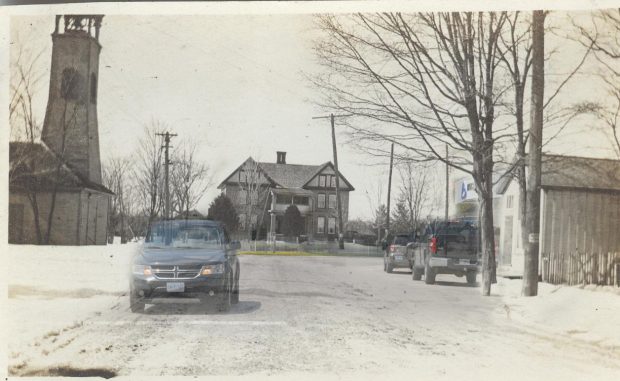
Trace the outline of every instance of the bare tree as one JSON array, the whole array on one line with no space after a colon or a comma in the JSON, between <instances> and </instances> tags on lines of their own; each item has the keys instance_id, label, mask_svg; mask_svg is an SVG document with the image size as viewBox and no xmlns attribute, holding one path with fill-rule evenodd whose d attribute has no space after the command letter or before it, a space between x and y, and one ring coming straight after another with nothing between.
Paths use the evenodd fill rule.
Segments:
<instances>
[{"instance_id":1,"label":"bare tree","mask_svg":"<svg viewBox=\"0 0 620 381\"><path fill-rule=\"evenodd\" d=\"M50 210L47 219L47 228L43 244L49 244L52 230L58 192L66 174L64 171L67 145L67 138L71 131L76 128L77 120L77 114L79 105L76 99L81 84L78 72L74 70L63 71L63 81L60 87L60 93L62 112L59 123L60 125L59 136L55 135L49 139L58 139L60 143L57 151L54 151L57 161L53 178L52 176L53 186L51 194Z\"/></svg>"},{"instance_id":2,"label":"bare tree","mask_svg":"<svg viewBox=\"0 0 620 381\"><path fill-rule=\"evenodd\" d=\"M241 216L243 226L246 231L247 237L250 241L252 237L252 228L259 229L258 225L262 224L262 216L264 213L264 207L269 196L270 186L260 166L259 162L249 157L239 172L238 185L240 190L239 201L242 201L243 211L244 216Z\"/></svg>"},{"instance_id":3,"label":"bare tree","mask_svg":"<svg viewBox=\"0 0 620 381\"><path fill-rule=\"evenodd\" d=\"M33 145L40 141L41 125L33 109L33 102L43 76L35 70L39 55L32 57L20 43L18 52L10 62L11 73L9 113L11 140L24 141ZM13 184L17 179L18 169L25 168L27 173L35 173L40 160L28 145L14 145L15 149L11 156L11 161L9 171L9 184ZM31 188L25 190L34 218L35 232L38 244L42 244L44 239L41 225L39 209L39 202L36 189Z\"/></svg>"},{"instance_id":4,"label":"bare tree","mask_svg":"<svg viewBox=\"0 0 620 381\"><path fill-rule=\"evenodd\" d=\"M131 174L133 161L129 158L110 158L103 168L103 177L102 175L103 184L116 195L111 199L108 223L108 232L114 237L116 231L119 231L121 235L121 243L127 243L127 230L133 231L127 218L132 215L132 203L133 185L128 177Z\"/></svg>"},{"instance_id":5,"label":"bare tree","mask_svg":"<svg viewBox=\"0 0 620 381\"><path fill-rule=\"evenodd\" d=\"M384 203L383 196L383 185L380 179L376 184L376 188L370 193L366 190L365 195L372 213L372 228L377 234L377 239L380 241L382 238L382 231L384 234L387 221L387 208Z\"/></svg>"},{"instance_id":6,"label":"bare tree","mask_svg":"<svg viewBox=\"0 0 620 381\"><path fill-rule=\"evenodd\" d=\"M361 140L369 142L386 141L393 142L420 160L438 160L472 176L476 186L481 213L481 226L483 245L483 295L490 295L491 283L495 282L495 263L492 195L493 190L494 146L499 139L510 137L507 129L494 126L497 105L508 87L498 83L496 76L501 60L496 45L507 17L506 13L454 13L429 13L410 15L391 13L372 15L359 14L348 17L320 16L318 22L327 37L316 45L315 52L329 74L316 78L315 83L325 90L325 107L362 117L367 123L350 126ZM447 160L438 149L446 144L457 154Z\"/></svg>"},{"instance_id":7,"label":"bare tree","mask_svg":"<svg viewBox=\"0 0 620 381\"><path fill-rule=\"evenodd\" d=\"M204 163L200 162L196 156L197 148L197 144L189 141L184 141L179 148L173 153L173 167L171 173L172 199L172 208L176 214L188 216L191 208L192 210L202 198L207 190L212 184L209 172L209 167Z\"/></svg>"},{"instance_id":8,"label":"bare tree","mask_svg":"<svg viewBox=\"0 0 620 381\"><path fill-rule=\"evenodd\" d=\"M156 133L165 130L165 125L159 121L153 120L149 124L144 127L144 134L139 143L138 157L134 171L135 171L136 187L138 201L142 214L146 216L148 221L148 226L156 220L163 208L163 153L161 148L162 144Z\"/></svg>"},{"instance_id":9,"label":"bare tree","mask_svg":"<svg viewBox=\"0 0 620 381\"><path fill-rule=\"evenodd\" d=\"M397 165L399 173L400 181L399 191L400 189L400 197L404 201L408 214L409 227L416 232L420 229L420 224L424 216L432 213L432 196L430 193L432 179L427 165L419 164L410 161L406 161Z\"/></svg>"},{"instance_id":10,"label":"bare tree","mask_svg":"<svg viewBox=\"0 0 620 381\"><path fill-rule=\"evenodd\" d=\"M589 25L573 21L577 31L577 40L585 46L591 46L595 60L600 64L598 75L604 84L608 95L605 103L587 101L575 106L576 111L582 113L590 113L603 122L610 132L615 152L620 159L620 133L619 129L620 101L620 9L608 9L598 11L592 14Z\"/></svg>"}]
</instances>

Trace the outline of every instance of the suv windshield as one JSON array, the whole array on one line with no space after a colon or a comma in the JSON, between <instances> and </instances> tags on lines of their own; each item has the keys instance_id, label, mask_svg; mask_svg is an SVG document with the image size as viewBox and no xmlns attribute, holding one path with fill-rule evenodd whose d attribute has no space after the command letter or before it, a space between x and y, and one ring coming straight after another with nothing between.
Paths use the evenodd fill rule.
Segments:
<instances>
[{"instance_id":1,"label":"suv windshield","mask_svg":"<svg viewBox=\"0 0 620 381\"><path fill-rule=\"evenodd\" d=\"M394 245L405 246L410 242L410 240L408 236L396 236L394 239L393 243Z\"/></svg>"},{"instance_id":2,"label":"suv windshield","mask_svg":"<svg viewBox=\"0 0 620 381\"><path fill-rule=\"evenodd\" d=\"M182 248L220 248L224 242L224 238L217 226L198 224L186 221L167 221L155 223L151 227L150 232L145 241L145 246L149 248L167 247Z\"/></svg>"}]
</instances>

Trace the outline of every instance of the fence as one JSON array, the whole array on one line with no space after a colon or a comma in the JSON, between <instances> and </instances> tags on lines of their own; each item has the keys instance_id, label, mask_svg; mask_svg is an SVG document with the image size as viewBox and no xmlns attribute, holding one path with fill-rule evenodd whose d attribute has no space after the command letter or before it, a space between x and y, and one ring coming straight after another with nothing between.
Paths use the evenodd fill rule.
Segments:
<instances>
[{"instance_id":1,"label":"fence","mask_svg":"<svg viewBox=\"0 0 620 381\"><path fill-rule=\"evenodd\" d=\"M590 284L601 285L613 285L620 286L620 252L610 253L597 253L572 252L568 253L544 253L542 257L542 277L543 281L555 284L582 285Z\"/></svg>"},{"instance_id":2,"label":"fence","mask_svg":"<svg viewBox=\"0 0 620 381\"><path fill-rule=\"evenodd\" d=\"M338 249L338 242L315 241L299 243L280 241L251 241L245 240L241 242L241 251L276 252L303 252L321 255L346 256L356 256L379 257L383 257L383 252L381 247L373 246L368 246L349 242L345 242L344 246L344 250Z\"/></svg>"}]
</instances>

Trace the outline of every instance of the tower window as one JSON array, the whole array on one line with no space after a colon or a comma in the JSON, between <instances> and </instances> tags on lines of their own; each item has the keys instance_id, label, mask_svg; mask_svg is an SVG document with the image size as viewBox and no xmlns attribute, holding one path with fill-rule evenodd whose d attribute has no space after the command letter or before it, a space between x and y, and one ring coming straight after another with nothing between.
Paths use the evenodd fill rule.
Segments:
<instances>
[{"instance_id":1,"label":"tower window","mask_svg":"<svg viewBox=\"0 0 620 381\"><path fill-rule=\"evenodd\" d=\"M90 83L90 102L92 103L96 103L97 97L97 79L96 75L93 73L91 74Z\"/></svg>"},{"instance_id":2,"label":"tower window","mask_svg":"<svg viewBox=\"0 0 620 381\"><path fill-rule=\"evenodd\" d=\"M79 74L76 69L72 68L68 68L63 70L62 76L61 89L61 95L64 99L69 100L75 100L78 98L80 81Z\"/></svg>"}]
</instances>

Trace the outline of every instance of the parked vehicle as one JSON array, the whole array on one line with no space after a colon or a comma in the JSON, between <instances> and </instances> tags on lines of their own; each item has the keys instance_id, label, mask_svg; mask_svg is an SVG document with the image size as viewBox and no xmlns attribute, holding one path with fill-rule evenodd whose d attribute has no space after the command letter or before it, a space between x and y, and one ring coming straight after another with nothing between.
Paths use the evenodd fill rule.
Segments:
<instances>
[{"instance_id":1,"label":"parked vehicle","mask_svg":"<svg viewBox=\"0 0 620 381\"><path fill-rule=\"evenodd\" d=\"M437 274L453 274L460 277L465 276L468 284L475 284L477 275L480 270L480 249L478 228L472 222L444 221L430 224L420 240L420 245L411 248L413 265L413 280L420 280L424 274L426 284L433 284Z\"/></svg>"},{"instance_id":2,"label":"parked vehicle","mask_svg":"<svg viewBox=\"0 0 620 381\"><path fill-rule=\"evenodd\" d=\"M383 248L384 252L384 271L391 273L396 268L405 268L412 269L412 260L411 251L407 250L407 245L415 241L413 236L406 234L398 234L392 238L388 237L388 240L384 242Z\"/></svg>"},{"instance_id":3,"label":"parked vehicle","mask_svg":"<svg viewBox=\"0 0 620 381\"><path fill-rule=\"evenodd\" d=\"M146 304L153 304L155 298L170 297L198 297L205 303L216 301L219 310L226 311L239 300L239 284L240 266L237 256L237 251L240 247L239 241L231 241L223 225L219 222L207 220L176 220L157 222L151 226L140 251L133 260L130 287L130 304L132 312L143 312Z\"/></svg>"}]
</instances>

